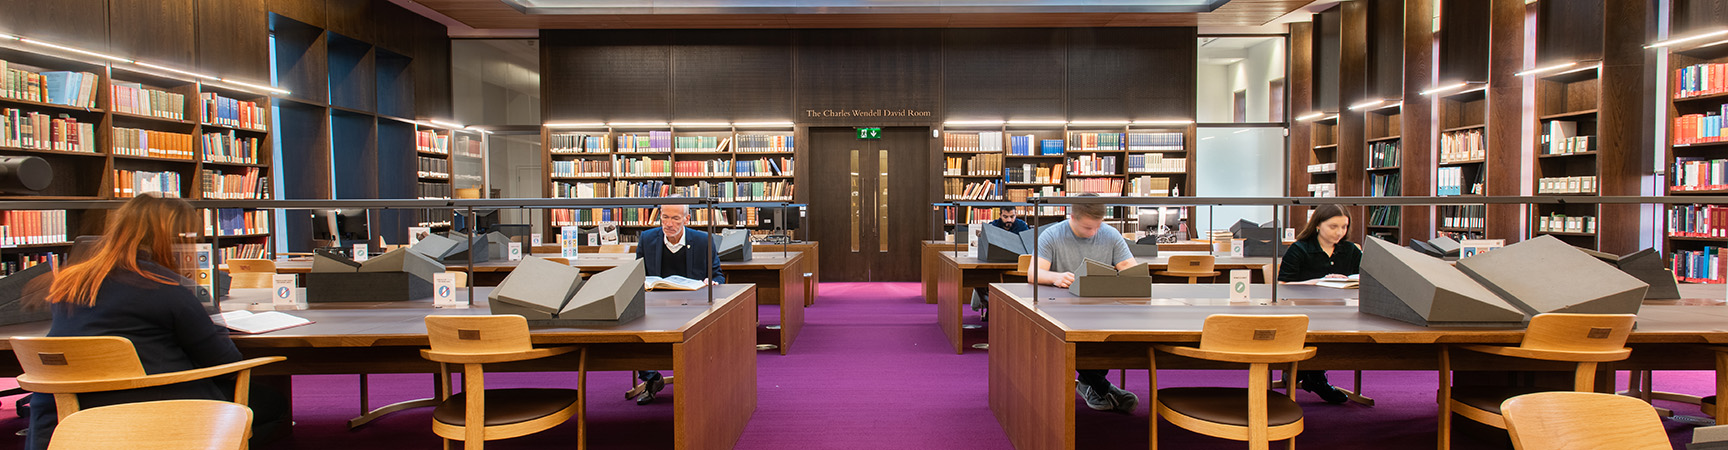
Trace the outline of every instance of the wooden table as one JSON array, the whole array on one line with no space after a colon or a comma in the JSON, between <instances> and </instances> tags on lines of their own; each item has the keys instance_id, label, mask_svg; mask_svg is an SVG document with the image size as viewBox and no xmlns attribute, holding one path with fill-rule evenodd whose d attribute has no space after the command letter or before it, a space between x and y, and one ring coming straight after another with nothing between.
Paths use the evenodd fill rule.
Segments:
<instances>
[{"instance_id":1,"label":"wooden table","mask_svg":"<svg viewBox=\"0 0 1728 450\"><path fill-rule=\"evenodd\" d=\"M1176 299L1077 299L1063 290L1039 288L1038 304L1031 303L1031 286L1018 283L990 285L993 315L989 357L989 404L1016 449L1071 449L1075 447L1075 369L1141 369L1149 367L1147 353L1151 343L1198 344L1203 318L1213 314L1307 314L1310 318L1308 344L1319 348L1316 358L1301 363L1301 369L1399 370L1438 370L1438 347L1444 343L1515 344L1522 338L1522 329L1428 328L1358 312L1356 307L1338 304L1345 299L1282 299L1270 306L1195 303ZM1614 370L1712 370L1715 362L1713 351L1700 344L1728 344L1728 310L1715 298L1660 302L1643 306L1628 345L1634 349L1630 359L1612 364ZM1474 358L1454 360L1455 370L1554 370L1556 366L1535 361ZM1159 369L1242 369L1238 367L1159 354Z\"/></svg>"},{"instance_id":2,"label":"wooden table","mask_svg":"<svg viewBox=\"0 0 1728 450\"><path fill-rule=\"evenodd\" d=\"M782 245L757 243L753 245L753 252L760 255L769 252L778 253L784 251L804 253L803 269L805 290L804 298L806 306L812 306L819 293L820 270L819 265L819 243L815 241L800 241ZM532 248L538 256L547 256L559 254L560 250L557 245L543 245ZM581 246L581 253L589 254L598 252L600 246ZM631 251L634 251L634 244L627 244ZM759 296L759 301L767 296Z\"/></svg>"},{"instance_id":3,"label":"wooden table","mask_svg":"<svg viewBox=\"0 0 1728 450\"><path fill-rule=\"evenodd\" d=\"M729 284L716 287L714 303L708 304L706 291L648 292L646 314L642 319L611 326L573 327L531 327L531 338L536 345L587 344L590 371L671 370L677 377L678 394L673 398L675 449L728 449L734 446L755 409L757 400L756 352L748 343L753 341L755 317L748 305L754 303L755 287L748 285ZM437 365L420 357L418 351L430 346L422 317L432 314L481 315L490 313L483 300L491 288L477 288L476 306L468 309L432 309L430 299L405 302L373 303L314 303L307 309L288 313L315 321L309 325L256 335L234 335L232 339L246 357L287 356L288 360L259 367L256 376L316 374L398 373L438 373ZM555 357L489 367L488 371L572 371L576 365L575 352ZM224 303L228 307L243 307L248 300L267 301L270 289L234 289ZM39 336L47 333L49 321L0 326L2 336ZM15 376L21 372L7 342L0 340L0 375Z\"/></svg>"},{"instance_id":4,"label":"wooden table","mask_svg":"<svg viewBox=\"0 0 1728 450\"><path fill-rule=\"evenodd\" d=\"M927 304L937 304L937 272L942 267L939 258L939 253L958 251L964 253L967 246L944 241L926 240L921 242L920 249L921 271L921 283Z\"/></svg>"},{"instance_id":5,"label":"wooden table","mask_svg":"<svg viewBox=\"0 0 1728 450\"><path fill-rule=\"evenodd\" d=\"M777 345L781 353L785 355L802 328L807 293L814 291L805 275L804 253L798 252L775 252L757 252L750 261L734 262L722 262L721 267L725 272L729 283L753 283L758 286L756 300L759 304L777 305L779 309L779 329L771 334L777 337L770 343ZM611 254L589 253L576 258L571 264L587 273L600 272L636 258L630 253ZM518 261L488 261L474 264L475 285L484 285L478 279L487 273L495 277L505 276L518 265ZM277 273L308 273L313 262L308 260L277 260ZM452 271L466 271L467 264L447 264L446 269Z\"/></svg>"},{"instance_id":6,"label":"wooden table","mask_svg":"<svg viewBox=\"0 0 1728 450\"><path fill-rule=\"evenodd\" d=\"M970 294L974 288L983 288L990 284L1002 281L1001 273L1017 268L1015 263L986 262L961 252L957 257L954 252L937 252L935 256L937 263L935 274L935 301L938 305L938 322L957 354L963 353L962 322L964 310L970 302ZM1272 262L1272 258L1252 258L1218 257L1215 267L1220 271L1236 269L1258 269ZM1136 257L1137 263L1149 263L1154 271L1163 270L1167 263L1169 256L1187 254L1187 252L1161 252L1159 257Z\"/></svg>"}]
</instances>

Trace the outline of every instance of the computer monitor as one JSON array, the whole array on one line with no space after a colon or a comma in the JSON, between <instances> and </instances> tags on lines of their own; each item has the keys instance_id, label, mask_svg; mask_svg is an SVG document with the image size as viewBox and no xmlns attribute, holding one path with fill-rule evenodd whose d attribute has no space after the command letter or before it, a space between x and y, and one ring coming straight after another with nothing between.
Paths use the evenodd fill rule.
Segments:
<instances>
[{"instance_id":1,"label":"computer monitor","mask_svg":"<svg viewBox=\"0 0 1728 450\"><path fill-rule=\"evenodd\" d=\"M1154 207L1150 208L1141 208L1138 213L1138 229L1144 231L1146 236L1155 237L1157 242L1176 242L1180 240L1181 221L1183 212L1181 208L1167 208Z\"/></svg>"},{"instance_id":2,"label":"computer monitor","mask_svg":"<svg viewBox=\"0 0 1728 450\"><path fill-rule=\"evenodd\" d=\"M758 212L759 222L757 229L775 229L796 230L800 228L802 220L802 206L786 206L782 207L761 207Z\"/></svg>"},{"instance_id":3,"label":"computer monitor","mask_svg":"<svg viewBox=\"0 0 1728 450\"><path fill-rule=\"evenodd\" d=\"M370 239L368 214L366 209L342 209L335 211L335 229L342 241L366 241Z\"/></svg>"},{"instance_id":4,"label":"computer monitor","mask_svg":"<svg viewBox=\"0 0 1728 450\"><path fill-rule=\"evenodd\" d=\"M473 212L474 216L474 221L479 232L484 233L492 231L500 222L500 215L499 210L477 210ZM455 211L452 223L452 231L467 233L469 229L467 226L467 211Z\"/></svg>"}]
</instances>

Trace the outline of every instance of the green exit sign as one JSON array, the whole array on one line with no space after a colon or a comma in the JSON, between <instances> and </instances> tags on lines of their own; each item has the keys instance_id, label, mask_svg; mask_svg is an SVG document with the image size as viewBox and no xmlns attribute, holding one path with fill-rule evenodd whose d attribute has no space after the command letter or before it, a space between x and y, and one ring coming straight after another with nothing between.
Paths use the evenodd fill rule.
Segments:
<instances>
[{"instance_id":1,"label":"green exit sign","mask_svg":"<svg viewBox=\"0 0 1728 450\"><path fill-rule=\"evenodd\" d=\"M858 139L881 139L881 127L858 127L856 130Z\"/></svg>"}]
</instances>

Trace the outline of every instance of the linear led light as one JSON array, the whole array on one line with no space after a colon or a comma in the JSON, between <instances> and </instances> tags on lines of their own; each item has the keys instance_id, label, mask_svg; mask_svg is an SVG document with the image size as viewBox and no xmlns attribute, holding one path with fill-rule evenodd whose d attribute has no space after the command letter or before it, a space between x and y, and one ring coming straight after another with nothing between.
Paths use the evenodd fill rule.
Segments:
<instances>
[{"instance_id":1,"label":"linear led light","mask_svg":"<svg viewBox=\"0 0 1728 450\"><path fill-rule=\"evenodd\" d=\"M1296 117L1294 120L1299 121L1306 121L1316 119L1322 117L1326 114L1322 112L1313 112L1311 113Z\"/></svg>"},{"instance_id":2,"label":"linear led light","mask_svg":"<svg viewBox=\"0 0 1728 450\"><path fill-rule=\"evenodd\" d=\"M440 127L456 129L464 128L466 126L438 120L428 120L428 122L435 126Z\"/></svg>"},{"instance_id":3,"label":"linear led light","mask_svg":"<svg viewBox=\"0 0 1728 450\"><path fill-rule=\"evenodd\" d=\"M1319 120L1324 121L1328 121L1337 120L1339 117L1339 115L1335 114Z\"/></svg>"},{"instance_id":4,"label":"linear led light","mask_svg":"<svg viewBox=\"0 0 1728 450\"><path fill-rule=\"evenodd\" d=\"M1127 125L1131 122L1125 121L1073 121L1068 123L1071 125Z\"/></svg>"},{"instance_id":5,"label":"linear led light","mask_svg":"<svg viewBox=\"0 0 1728 450\"><path fill-rule=\"evenodd\" d=\"M226 78L220 78L219 81L228 84L266 91L282 95L285 95L291 93L289 91L277 88L249 83L248 83Z\"/></svg>"},{"instance_id":6,"label":"linear led light","mask_svg":"<svg viewBox=\"0 0 1728 450\"><path fill-rule=\"evenodd\" d=\"M220 80L219 77L191 72L158 65L140 61L134 61L133 64L144 67L166 71L203 79L214 80Z\"/></svg>"},{"instance_id":7,"label":"linear led light","mask_svg":"<svg viewBox=\"0 0 1728 450\"><path fill-rule=\"evenodd\" d=\"M1463 81L1455 83L1433 87L1420 93L1422 95L1427 96L1436 94L1445 93L1466 88L1472 85L1486 85L1486 82L1478 81Z\"/></svg>"},{"instance_id":8,"label":"linear led light","mask_svg":"<svg viewBox=\"0 0 1728 450\"><path fill-rule=\"evenodd\" d=\"M547 123L543 125L549 128L602 128L608 125L604 123Z\"/></svg>"},{"instance_id":9,"label":"linear led light","mask_svg":"<svg viewBox=\"0 0 1728 450\"><path fill-rule=\"evenodd\" d=\"M1131 123L1135 125L1186 125L1193 124L1194 120L1182 119L1176 120L1158 120L1136 121Z\"/></svg>"},{"instance_id":10,"label":"linear led light","mask_svg":"<svg viewBox=\"0 0 1728 450\"><path fill-rule=\"evenodd\" d=\"M463 128L463 129L475 131L485 134L490 134L494 133L489 130L482 128L478 128L474 126L468 126Z\"/></svg>"},{"instance_id":11,"label":"linear led light","mask_svg":"<svg viewBox=\"0 0 1728 450\"><path fill-rule=\"evenodd\" d=\"M28 38L18 37L17 39L23 42L46 47L102 58L110 60L125 62L130 63L135 61L126 58L118 57L55 44Z\"/></svg>"},{"instance_id":12,"label":"linear led light","mask_svg":"<svg viewBox=\"0 0 1728 450\"><path fill-rule=\"evenodd\" d=\"M1375 100L1367 101L1350 106L1348 109L1354 111L1363 110L1387 103L1385 99L1377 99Z\"/></svg>"},{"instance_id":13,"label":"linear led light","mask_svg":"<svg viewBox=\"0 0 1728 450\"><path fill-rule=\"evenodd\" d=\"M1649 44L1643 47L1647 49L1666 47L1681 43L1710 38L1719 36L1728 35L1728 30L1719 30L1690 36L1670 39ZM1721 44L1721 42L1710 44L1711 45Z\"/></svg>"},{"instance_id":14,"label":"linear led light","mask_svg":"<svg viewBox=\"0 0 1728 450\"><path fill-rule=\"evenodd\" d=\"M705 128L722 127L731 127L733 124L726 122L673 122L669 125L676 127Z\"/></svg>"},{"instance_id":15,"label":"linear led light","mask_svg":"<svg viewBox=\"0 0 1728 450\"><path fill-rule=\"evenodd\" d=\"M1595 70L1601 68L1601 64L1597 63L1589 66L1581 67L1557 73L1554 75L1559 75L1577 72L1589 70Z\"/></svg>"},{"instance_id":16,"label":"linear led light","mask_svg":"<svg viewBox=\"0 0 1728 450\"><path fill-rule=\"evenodd\" d=\"M0 34L0 39L8 39L17 40L20 38L10 35L4 34Z\"/></svg>"},{"instance_id":17,"label":"linear led light","mask_svg":"<svg viewBox=\"0 0 1728 450\"><path fill-rule=\"evenodd\" d=\"M784 121L782 122L743 122L733 123L732 125L736 127L792 127L796 125L790 121Z\"/></svg>"},{"instance_id":18,"label":"linear led light","mask_svg":"<svg viewBox=\"0 0 1728 450\"><path fill-rule=\"evenodd\" d=\"M1515 75L1520 77L1543 73L1560 70L1572 67L1578 65L1577 61L1563 63L1545 67L1531 69L1515 73Z\"/></svg>"},{"instance_id":19,"label":"linear led light","mask_svg":"<svg viewBox=\"0 0 1728 450\"><path fill-rule=\"evenodd\" d=\"M981 120L977 121L950 121L944 122L944 126L966 126L989 125L1001 125L1005 123L1002 121L998 121Z\"/></svg>"},{"instance_id":20,"label":"linear led light","mask_svg":"<svg viewBox=\"0 0 1728 450\"><path fill-rule=\"evenodd\" d=\"M606 125L616 127L666 127L670 125L665 122L610 122Z\"/></svg>"},{"instance_id":21,"label":"linear led light","mask_svg":"<svg viewBox=\"0 0 1728 450\"><path fill-rule=\"evenodd\" d=\"M1056 120L1010 120L1005 123L1012 125L1062 125L1067 123L1066 121Z\"/></svg>"}]
</instances>

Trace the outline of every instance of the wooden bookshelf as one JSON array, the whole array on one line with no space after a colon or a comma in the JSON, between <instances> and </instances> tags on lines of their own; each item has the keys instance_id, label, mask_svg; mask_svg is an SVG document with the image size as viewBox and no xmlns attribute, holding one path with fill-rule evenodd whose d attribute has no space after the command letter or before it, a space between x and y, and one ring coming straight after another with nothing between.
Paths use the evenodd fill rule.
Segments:
<instances>
[{"instance_id":1,"label":"wooden bookshelf","mask_svg":"<svg viewBox=\"0 0 1728 450\"><path fill-rule=\"evenodd\" d=\"M1402 164L1403 152L1401 148L1402 136L1402 102L1365 111L1366 139L1364 143L1365 153L1362 157L1366 167L1363 192L1369 196L1402 196L1404 186ZM1378 237L1394 243L1402 242L1403 208L1396 206L1369 206L1364 209L1363 223L1366 227L1366 235Z\"/></svg>"},{"instance_id":2,"label":"wooden bookshelf","mask_svg":"<svg viewBox=\"0 0 1728 450\"><path fill-rule=\"evenodd\" d=\"M1711 87L1703 81L1715 78L1712 74L1728 67L1728 46L1711 39L1663 49L1668 55L1668 91L1661 94L1668 100L1665 115L1668 124L1667 181L1663 194L1673 196L1720 195L1728 192L1728 181L1712 180L1707 174L1720 172L1728 163L1728 138L1709 131L1710 127L1721 128L1722 113L1728 104L1728 90ZM1701 269L1703 261L1715 261L1717 265L1727 260L1721 250L1728 238L1718 237L1708 225L1721 223L1721 216L1715 213L1728 207L1720 203L1666 206L1663 250L1673 265L1676 275L1689 282L1723 283L1728 280L1728 274L1707 272ZM1700 10L1725 7L1724 2L1703 0L1684 0L1676 2L1671 36L1677 37L1713 30L1715 25L1686 20L1695 15L1708 15Z\"/></svg>"}]
</instances>

